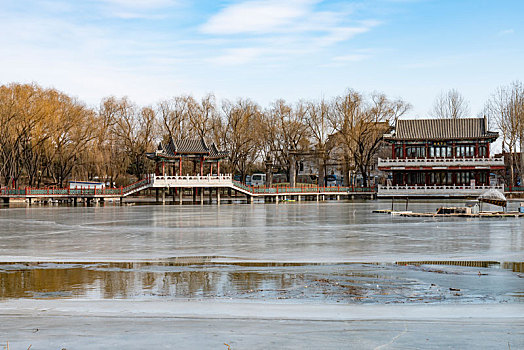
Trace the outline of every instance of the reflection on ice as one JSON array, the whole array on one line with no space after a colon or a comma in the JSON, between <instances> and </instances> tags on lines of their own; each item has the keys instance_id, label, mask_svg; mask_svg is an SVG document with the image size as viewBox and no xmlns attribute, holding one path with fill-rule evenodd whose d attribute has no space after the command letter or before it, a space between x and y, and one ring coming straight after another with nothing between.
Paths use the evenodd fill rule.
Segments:
<instances>
[{"instance_id":1,"label":"reflection on ice","mask_svg":"<svg viewBox=\"0 0 524 350\"><path fill-rule=\"evenodd\" d=\"M185 298L194 299L238 299L267 301L342 303L486 303L521 302L523 293L521 276L509 270L500 269L500 265L493 262L468 262L471 264L457 264L453 262L446 266L441 262L437 265L399 263L399 264L370 263L322 264L275 263L198 263L151 262L145 263L50 264L30 263L0 264L0 298L73 298L106 299L120 298L145 299ZM503 268L521 269L523 263L502 264Z\"/></svg>"},{"instance_id":2,"label":"reflection on ice","mask_svg":"<svg viewBox=\"0 0 524 350\"><path fill-rule=\"evenodd\" d=\"M0 209L0 278L0 298L78 298L97 299L120 298L198 298L340 303L479 303L522 302L522 281L524 240L523 219L408 218L373 214L371 210L389 208L390 201L202 206L160 206L46 207ZM446 202L410 202L410 209L416 211L432 211Z\"/></svg>"}]
</instances>

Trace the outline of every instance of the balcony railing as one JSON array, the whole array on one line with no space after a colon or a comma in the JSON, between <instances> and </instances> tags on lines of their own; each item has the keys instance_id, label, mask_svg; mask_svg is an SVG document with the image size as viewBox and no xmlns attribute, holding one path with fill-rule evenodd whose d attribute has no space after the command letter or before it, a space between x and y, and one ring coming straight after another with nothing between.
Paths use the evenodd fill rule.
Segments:
<instances>
[{"instance_id":1,"label":"balcony railing","mask_svg":"<svg viewBox=\"0 0 524 350\"><path fill-rule=\"evenodd\" d=\"M378 163L378 167L422 167L467 166L483 167L498 166L504 166L504 158L407 158L389 159L391 158L383 159L379 158Z\"/></svg>"},{"instance_id":2,"label":"balcony railing","mask_svg":"<svg viewBox=\"0 0 524 350\"><path fill-rule=\"evenodd\" d=\"M496 189L504 193L504 186L482 186L460 185L395 185L385 186L379 185L377 194L379 197L384 196L390 197L395 196L412 196L429 197L433 196L448 197L454 197L477 196L490 189Z\"/></svg>"}]
</instances>

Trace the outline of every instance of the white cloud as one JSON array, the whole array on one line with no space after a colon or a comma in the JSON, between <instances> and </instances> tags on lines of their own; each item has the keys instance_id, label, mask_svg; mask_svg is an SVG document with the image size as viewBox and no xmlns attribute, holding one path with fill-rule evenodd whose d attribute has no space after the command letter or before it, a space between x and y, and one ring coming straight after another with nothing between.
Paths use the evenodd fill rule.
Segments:
<instances>
[{"instance_id":1,"label":"white cloud","mask_svg":"<svg viewBox=\"0 0 524 350\"><path fill-rule=\"evenodd\" d=\"M283 30L297 19L303 17L311 12L313 5L319 1L309 0L289 0L285 1L277 0L271 0L267 1L247 1L231 5L213 16L201 27L201 31L207 34L216 34L214 35L227 34L256 33L269 33Z\"/></svg>"},{"instance_id":2,"label":"white cloud","mask_svg":"<svg viewBox=\"0 0 524 350\"><path fill-rule=\"evenodd\" d=\"M168 7L175 5L177 2L173 0L99 0L103 3L110 5L115 6L126 9L132 8L133 9L156 9Z\"/></svg>"},{"instance_id":3,"label":"white cloud","mask_svg":"<svg viewBox=\"0 0 524 350\"><path fill-rule=\"evenodd\" d=\"M254 48L235 48L226 50L225 54L214 58L209 59L209 61L217 64L224 65L236 65L245 64L251 62L257 58L265 52L262 48Z\"/></svg>"},{"instance_id":4,"label":"white cloud","mask_svg":"<svg viewBox=\"0 0 524 350\"><path fill-rule=\"evenodd\" d=\"M333 57L333 59L332 60L336 62L357 62L365 60L371 57L370 55L364 54L350 54L346 55Z\"/></svg>"},{"instance_id":5,"label":"white cloud","mask_svg":"<svg viewBox=\"0 0 524 350\"><path fill-rule=\"evenodd\" d=\"M200 32L213 36L208 40L226 39L230 42L222 43L222 53L218 51L217 56L209 60L221 64L241 64L251 62L263 56L265 62L274 62L289 60L290 58L313 54L328 47L351 39L357 35L370 31L373 27L380 25L378 21L370 20L364 21L355 19L354 11L356 7L345 4L329 4L321 0L270 0L266 1L256 0L249 0L234 3L224 8L209 18L207 22L200 26Z\"/></svg>"},{"instance_id":6,"label":"white cloud","mask_svg":"<svg viewBox=\"0 0 524 350\"><path fill-rule=\"evenodd\" d=\"M361 34L369 31L372 28L369 26L360 26L358 27L340 27L334 28L330 31L325 36L321 37L316 40L319 46L328 46L344 41L348 40L352 38L358 34Z\"/></svg>"},{"instance_id":7,"label":"white cloud","mask_svg":"<svg viewBox=\"0 0 524 350\"><path fill-rule=\"evenodd\" d=\"M109 17L114 17L124 19L161 19L167 17L165 9L175 6L179 4L179 0L98 0L103 10L102 13Z\"/></svg>"},{"instance_id":8,"label":"white cloud","mask_svg":"<svg viewBox=\"0 0 524 350\"><path fill-rule=\"evenodd\" d=\"M497 34L502 35L507 35L514 34L515 30L514 32L514 29L505 29L507 30L502 30Z\"/></svg>"}]
</instances>

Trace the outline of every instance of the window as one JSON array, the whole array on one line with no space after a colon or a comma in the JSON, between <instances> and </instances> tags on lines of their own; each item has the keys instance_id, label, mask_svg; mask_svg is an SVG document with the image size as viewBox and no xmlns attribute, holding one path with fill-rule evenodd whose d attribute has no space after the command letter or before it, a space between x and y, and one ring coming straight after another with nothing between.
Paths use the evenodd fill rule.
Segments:
<instances>
[{"instance_id":1,"label":"window","mask_svg":"<svg viewBox=\"0 0 524 350\"><path fill-rule=\"evenodd\" d=\"M475 153L475 145L461 145L456 147L456 157L474 157Z\"/></svg>"},{"instance_id":2,"label":"window","mask_svg":"<svg viewBox=\"0 0 524 350\"><path fill-rule=\"evenodd\" d=\"M418 173L408 173L407 176L407 183L410 185L424 185L425 183L425 173L421 173L417 172Z\"/></svg>"},{"instance_id":3,"label":"window","mask_svg":"<svg viewBox=\"0 0 524 350\"><path fill-rule=\"evenodd\" d=\"M481 157L487 157L487 149L486 145L480 145L479 148L479 152L478 156Z\"/></svg>"},{"instance_id":4,"label":"window","mask_svg":"<svg viewBox=\"0 0 524 350\"><path fill-rule=\"evenodd\" d=\"M451 158L452 156L452 150L451 146L431 146L429 149L429 157L434 157L441 158L439 157L446 158Z\"/></svg>"},{"instance_id":5,"label":"window","mask_svg":"<svg viewBox=\"0 0 524 350\"><path fill-rule=\"evenodd\" d=\"M479 174L479 180L480 184L487 185L487 174L486 172L482 172L480 173Z\"/></svg>"},{"instance_id":6,"label":"window","mask_svg":"<svg viewBox=\"0 0 524 350\"><path fill-rule=\"evenodd\" d=\"M425 146L410 146L406 148L406 154L407 158L425 158Z\"/></svg>"},{"instance_id":7,"label":"window","mask_svg":"<svg viewBox=\"0 0 524 350\"><path fill-rule=\"evenodd\" d=\"M395 145L395 158L403 158L403 146L401 145Z\"/></svg>"}]
</instances>

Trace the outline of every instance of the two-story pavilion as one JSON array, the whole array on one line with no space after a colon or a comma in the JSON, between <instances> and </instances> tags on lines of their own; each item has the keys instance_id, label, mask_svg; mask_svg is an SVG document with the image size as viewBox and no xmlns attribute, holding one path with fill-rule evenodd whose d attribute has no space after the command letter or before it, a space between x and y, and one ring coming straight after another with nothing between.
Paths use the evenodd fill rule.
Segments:
<instances>
[{"instance_id":1,"label":"two-story pavilion","mask_svg":"<svg viewBox=\"0 0 524 350\"><path fill-rule=\"evenodd\" d=\"M391 158L379 159L378 165L380 170L391 173L391 183L379 189L379 196L408 195L424 195L461 196L481 194L490 184L490 173L496 170L504 169L504 160L490 157L490 144L498 138L498 132L488 131L486 118L463 118L461 119L426 119L398 120L395 131L384 136L384 140L391 144ZM467 195L462 189L467 190ZM403 191L399 188L404 186Z\"/></svg>"}]
</instances>

